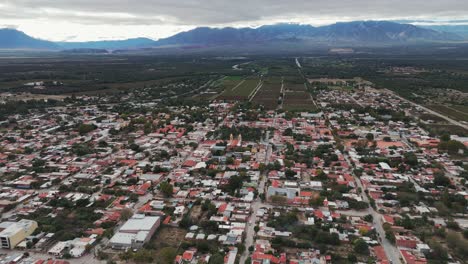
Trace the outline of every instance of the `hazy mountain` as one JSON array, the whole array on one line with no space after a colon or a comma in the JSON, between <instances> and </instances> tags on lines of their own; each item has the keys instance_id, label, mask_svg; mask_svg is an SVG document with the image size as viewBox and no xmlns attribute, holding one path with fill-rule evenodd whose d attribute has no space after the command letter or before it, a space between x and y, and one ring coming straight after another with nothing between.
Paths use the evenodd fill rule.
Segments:
<instances>
[{"instance_id":1,"label":"hazy mountain","mask_svg":"<svg viewBox=\"0 0 468 264\"><path fill-rule=\"evenodd\" d=\"M419 27L421 27L436 30L438 31L451 33L456 34L463 37L468 40L468 25L426 25L422 26Z\"/></svg>"},{"instance_id":2,"label":"hazy mountain","mask_svg":"<svg viewBox=\"0 0 468 264\"><path fill-rule=\"evenodd\" d=\"M38 39L31 37L20 31L13 29L0 29L0 49L54 49L58 47L55 43Z\"/></svg>"},{"instance_id":3,"label":"hazy mountain","mask_svg":"<svg viewBox=\"0 0 468 264\"><path fill-rule=\"evenodd\" d=\"M109 53L107 49L102 49L84 48L78 48L74 49L67 49L62 51L63 53L72 54L107 54Z\"/></svg>"},{"instance_id":4,"label":"hazy mountain","mask_svg":"<svg viewBox=\"0 0 468 264\"><path fill-rule=\"evenodd\" d=\"M344 41L370 43L388 43L397 42L420 41L424 41L428 42L433 41L458 41L464 39L457 35L452 33L441 32L430 29L423 28L408 24L402 24L384 21L355 21L357 22L337 23L329 26L319 27L316 37L321 38L325 38L327 41L338 42Z\"/></svg>"},{"instance_id":5,"label":"hazy mountain","mask_svg":"<svg viewBox=\"0 0 468 264\"><path fill-rule=\"evenodd\" d=\"M156 42L147 38L136 38L124 40L95 41L85 42L54 42L37 39L30 36L20 31L13 29L0 29L0 49L37 49L60 50L74 50L76 51L80 49L120 49L143 48L154 46Z\"/></svg>"},{"instance_id":6,"label":"hazy mountain","mask_svg":"<svg viewBox=\"0 0 468 264\"><path fill-rule=\"evenodd\" d=\"M209 45L232 44L248 44L257 42L261 42L273 40L299 38L312 36L316 32L316 28L309 25L287 24L279 24L273 25L262 26L258 28L233 28L229 27L225 28L215 28L201 27L185 32L180 33L168 38L157 41L157 45Z\"/></svg>"},{"instance_id":7,"label":"hazy mountain","mask_svg":"<svg viewBox=\"0 0 468 264\"><path fill-rule=\"evenodd\" d=\"M139 48L143 48L150 47L155 45L155 41L147 38L131 38L133 39L119 40L100 41L80 42L62 42L56 43L63 49L122 49Z\"/></svg>"},{"instance_id":8,"label":"hazy mountain","mask_svg":"<svg viewBox=\"0 0 468 264\"><path fill-rule=\"evenodd\" d=\"M36 39L16 30L10 29L0 29L0 48L7 49L46 49L71 50L75 53L81 50L116 50L137 49L166 46L211 46L232 45L239 46L248 45L269 44L278 42L283 43L287 42L300 43L304 40L304 45L325 44L343 44L372 45L427 42L443 42L462 41L463 37L452 32L445 32L442 28L438 30L411 25L384 21L357 21L355 22L338 23L331 25L318 27L296 24L284 24L268 25L255 28L215 28L201 27L156 41L146 38L137 38L124 40L79 42L53 42Z\"/></svg>"},{"instance_id":9,"label":"hazy mountain","mask_svg":"<svg viewBox=\"0 0 468 264\"><path fill-rule=\"evenodd\" d=\"M426 42L439 41L459 41L463 39L462 37L452 33L441 32L408 24L401 24L392 22L380 21L357 21L355 22L337 23L332 25L319 27L313 27L308 25L290 24L283 24L264 26L255 29L251 28L208 28L204 27L185 32L180 33L168 38L157 41L158 45L208 45L231 44L244 44L258 42L281 40L313 40L319 42L334 43L338 42L343 43L378 44L424 41Z\"/></svg>"}]
</instances>

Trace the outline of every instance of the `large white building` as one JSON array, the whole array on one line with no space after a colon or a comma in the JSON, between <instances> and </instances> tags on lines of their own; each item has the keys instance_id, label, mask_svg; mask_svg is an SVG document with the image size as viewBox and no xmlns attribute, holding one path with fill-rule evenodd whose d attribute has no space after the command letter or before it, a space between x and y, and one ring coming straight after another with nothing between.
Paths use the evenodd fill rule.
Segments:
<instances>
[{"instance_id":1,"label":"large white building","mask_svg":"<svg viewBox=\"0 0 468 264\"><path fill-rule=\"evenodd\" d=\"M12 249L17 245L24 240L34 232L38 226L37 222L31 220L23 219L17 222L4 222L0 224L0 230L2 230L0 233L0 244L1 248Z\"/></svg>"},{"instance_id":2,"label":"large white building","mask_svg":"<svg viewBox=\"0 0 468 264\"><path fill-rule=\"evenodd\" d=\"M129 248L138 249L142 247L145 243L149 241L157 229L160 225L161 219L159 216L147 216L140 214L136 214L125 223L115 235L111 238L109 243L112 248L120 249L124 249Z\"/></svg>"}]
</instances>

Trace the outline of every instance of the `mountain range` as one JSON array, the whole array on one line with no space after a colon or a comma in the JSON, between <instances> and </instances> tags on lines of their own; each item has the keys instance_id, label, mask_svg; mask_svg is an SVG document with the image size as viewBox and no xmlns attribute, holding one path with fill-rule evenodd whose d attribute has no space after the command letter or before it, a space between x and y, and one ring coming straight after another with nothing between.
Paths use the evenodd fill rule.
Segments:
<instances>
[{"instance_id":1,"label":"mountain range","mask_svg":"<svg viewBox=\"0 0 468 264\"><path fill-rule=\"evenodd\" d=\"M136 38L124 40L97 41L87 42L54 42L33 38L20 31L13 29L0 29L0 49L67 50L92 49L107 49L111 50L122 49L135 49L174 46L198 46L247 45L285 41L290 42L299 42L303 41L309 45L318 44L377 45L412 44L434 42L459 42L467 40L467 35L448 32L452 28L426 28L408 24L385 21L356 21L338 23L326 26L314 27L310 25L292 24L283 24L267 25L256 28L215 28L201 27L188 31L179 33L173 36L155 41L147 38ZM460 28L456 28L459 33Z\"/></svg>"}]
</instances>

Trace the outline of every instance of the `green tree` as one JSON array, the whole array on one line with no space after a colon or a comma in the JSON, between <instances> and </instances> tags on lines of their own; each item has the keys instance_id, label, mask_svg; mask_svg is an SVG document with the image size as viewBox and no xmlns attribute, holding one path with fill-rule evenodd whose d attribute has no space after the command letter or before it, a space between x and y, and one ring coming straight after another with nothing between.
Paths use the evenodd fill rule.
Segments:
<instances>
[{"instance_id":1,"label":"green tree","mask_svg":"<svg viewBox=\"0 0 468 264\"><path fill-rule=\"evenodd\" d=\"M369 254L369 248L367 244L363 239L359 238L360 239L355 240L353 244L354 253L355 252L359 254L365 255Z\"/></svg>"},{"instance_id":2,"label":"green tree","mask_svg":"<svg viewBox=\"0 0 468 264\"><path fill-rule=\"evenodd\" d=\"M364 220L367 222L370 222L370 224L373 220L373 216L371 214L367 214L369 215L364 216Z\"/></svg>"},{"instance_id":3,"label":"green tree","mask_svg":"<svg viewBox=\"0 0 468 264\"><path fill-rule=\"evenodd\" d=\"M284 133L283 131L283 136L293 136L293 130L291 128L286 128L288 129L285 129Z\"/></svg>"},{"instance_id":4,"label":"green tree","mask_svg":"<svg viewBox=\"0 0 468 264\"><path fill-rule=\"evenodd\" d=\"M445 173L439 172L438 172L434 174L434 184L437 186L447 186L451 184L450 179L443 174Z\"/></svg>"},{"instance_id":5,"label":"green tree","mask_svg":"<svg viewBox=\"0 0 468 264\"><path fill-rule=\"evenodd\" d=\"M102 140L98 142L98 145L100 148L104 148L109 146L107 142L103 140Z\"/></svg>"},{"instance_id":6,"label":"green tree","mask_svg":"<svg viewBox=\"0 0 468 264\"><path fill-rule=\"evenodd\" d=\"M356 256L357 255L352 254L348 254L348 258L347 256L348 261L352 263L356 263L358 260Z\"/></svg>"},{"instance_id":7,"label":"green tree","mask_svg":"<svg viewBox=\"0 0 468 264\"><path fill-rule=\"evenodd\" d=\"M404 154L404 162L409 165L412 166L414 166L418 165L418 160L416 155L412 152L409 152Z\"/></svg>"},{"instance_id":8,"label":"green tree","mask_svg":"<svg viewBox=\"0 0 468 264\"><path fill-rule=\"evenodd\" d=\"M432 239L428 241L428 245L430 246L431 250L432 251L428 254L428 258L433 260L444 261L441 263L445 263L445 262L448 258L448 253L446 249L438 242L434 239Z\"/></svg>"},{"instance_id":9,"label":"green tree","mask_svg":"<svg viewBox=\"0 0 468 264\"><path fill-rule=\"evenodd\" d=\"M84 135L96 129L97 127L93 124L80 124L78 127L78 131L80 135Z\"/></svg>"},{"instance_id":10,"label":"green tree","mask_svg":"<svg viewBox=\"0 0 468 264\"><path fill-rule=\"evenodd\" d=\"M210 257L209 264L224 264L224 256L222 254L218 253L214 254L211 258Z\"/></svg>"},{"instance_id":11,"label":"green tree","mask_svg":"<svg viewBox=\"0 0 468 264\"><path fill-rule=\"evenodd\" d=\"M182 219L179 223L179 227L186 229L187 229L193 224L191 218L187 215L182 218Z\"/></svg>"},{"instance_id":12,"label":"green tree","mask_svg":"<svg viewBox=\"0 0 468 264\"><path fill-rule=\"evenodd\" d=\"M441 141L448 142L451 138L449 134L443 134L440 138Z\"/></svg>"},{"instance_id":13,"label":"green tree","mask_svg":"<svg viewBox=\"0 0 468 264\"><path fill-rule=\"evenodd\" d=\"M172 197L173 193L173 185L166 181L163 181L160 185L160 189L163 194L167 197Z\"/></svg>"},{"instance_id":14,"label":"green tree","mask_svg":"<svg viewBox=\"0 0 468 264\"><path fill-rule=\"evenodd\" d=\"M296 176L296 172L292 170L286 170L285 174L286 178L291 179L295 177Z\"/></svg>"},{"instance_id":15,"label":"green tree","mask_svg":"<svg viewBox=\"0 0 468 264\"><path fill-rule=\"evenodd\" d=\"M121 212L121 219L125 221L129 219L133 216L133 211L129 208L124 208Z\"/></svg>"},{"instance_id":16,"label":"green tree","mask_svg":"<svg viewBox=\"0 0 468 264\"><path fill-rule=\"evenodd\" d=\"M461 142L454 140L450 140L448 141L444 141L440 142L438 147L439 149L439 151L446 152L450 154L458 154L459 150L464 150L467 148Z\"/></svg>"}]
</instances>

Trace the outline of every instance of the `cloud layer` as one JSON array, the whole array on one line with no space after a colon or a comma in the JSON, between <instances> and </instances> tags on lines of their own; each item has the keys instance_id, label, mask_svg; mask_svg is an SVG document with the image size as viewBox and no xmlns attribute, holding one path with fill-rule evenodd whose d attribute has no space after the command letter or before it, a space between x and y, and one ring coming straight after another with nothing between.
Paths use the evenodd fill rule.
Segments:
<instances>
[{"instance_id":1,"label":"cloud layer","mask_svg":"<svg viewBox=\"0 0 468 264\"><path fill-rule=\"evenodd\" d=\"M131 37L146 30L156 30L148 33L144 36L155 38L163 37L178 31L197 26L254 26L267 23L284 22L292 22L307 23L316 25L327 24L339 21L363 20L412 19L424 20L429 19L454 20L467 19L468 1L451 0L321 0L213 0L57 0L3 0L0 4L0 25L14 25L32 35L56 40L60 37L68 39L72 35L82 36L82 29L94 31L83 38L104 38ZM48 30L39 28L45 26Z\"/></svg>"}]
</instances>

